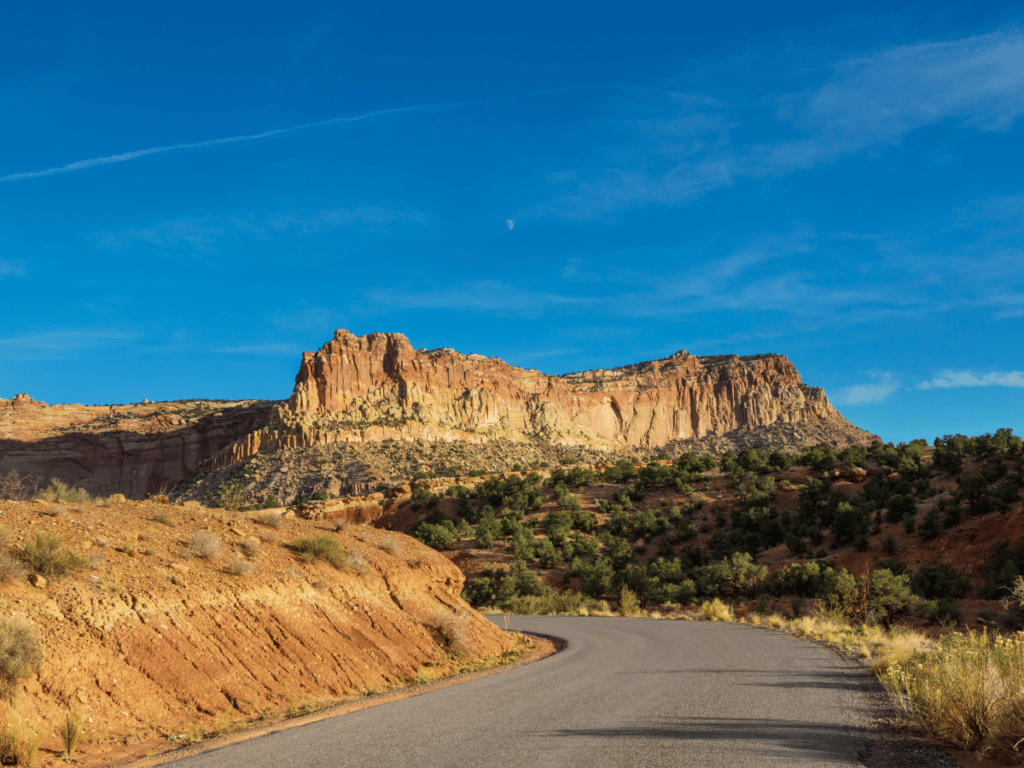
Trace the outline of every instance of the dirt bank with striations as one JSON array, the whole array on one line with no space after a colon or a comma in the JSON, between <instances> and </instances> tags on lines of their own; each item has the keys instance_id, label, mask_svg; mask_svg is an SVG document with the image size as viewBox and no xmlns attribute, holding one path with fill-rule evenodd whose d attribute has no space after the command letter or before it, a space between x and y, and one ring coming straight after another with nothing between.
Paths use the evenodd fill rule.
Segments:
<instances>
[{"instance_id":1,"label":"dirt bank with striations","mask_svg":"<svg viewBox=\"0 0 1024 768\"><path fill-rule=\"evenodd\" d=\"M141 754L175 745L184 734L224 730L238 721L251 721L310 703L384 689L420 678L431 679L452 666L511 650L512 641L460 600L464 576L447 558L405 536L354 525L336 533L306 520L282 517L272 525L259 525L245 514L149 503L53 504L3 502L0 523L7 536L0 550L17 557L39 532L56 534L87 560L86 568L72 576L32 584L22 576L0 582L3 615L26 618L37 632L47 657L39 672L21 684L15 705L47 731L46 749L59 748L54 729L68 705L87 717L88 754L97 759L114 751ZM349 563L346 570L306 559L286 544L299 536L335 537ZM220 552L210 560L198 555L197 536L218 542Z\"/></svg>"}]
</instances>

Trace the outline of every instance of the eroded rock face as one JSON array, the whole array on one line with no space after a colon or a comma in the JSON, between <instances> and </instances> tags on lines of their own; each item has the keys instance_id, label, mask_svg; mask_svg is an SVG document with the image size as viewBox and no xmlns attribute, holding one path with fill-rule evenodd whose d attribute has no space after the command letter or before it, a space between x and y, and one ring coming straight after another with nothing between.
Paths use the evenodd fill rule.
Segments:
<instances>
[{"instance_id":1,"label":"eroded rock face","mask_svg":"<svg viewBox=\"0 0 1024 768\"><path fill-rule=\"evenodd\" d=\"M355 431L371 436L374 428L386 436L486 439L493 437L533 437L567 443L631 444L645 447L778 423L840 418L821 388L804 385L794 366L782 355L696 357L683 351L668 358L615 369L554 376L511 366L496 358L461 354L450 349L416 350L402 334L371 334L360 337L340 329L320 351L304 355L284 420L307 434Z\"/></svg>"},{"instance_id":2,"label":"eroded rock face","mask_svg":"<svg viewBox=\"0 0 1024 768\"><path fill-rule=\"evenodd\" d=\"M87 406L75 404L48 405L23 394L8 400L0 399L0 475L12 471L44 481L54 476L96 494L122 493L135 498L170 490L227 447L270 422L278 403L251 401L221 403L197 401L106 406Z\"/></svg>"}]
</instances>

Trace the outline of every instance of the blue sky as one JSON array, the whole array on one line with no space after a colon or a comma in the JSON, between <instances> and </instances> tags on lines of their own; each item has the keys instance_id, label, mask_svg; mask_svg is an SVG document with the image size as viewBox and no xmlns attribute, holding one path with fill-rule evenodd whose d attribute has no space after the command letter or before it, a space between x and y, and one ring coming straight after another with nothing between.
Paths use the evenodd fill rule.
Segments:
<instances>
[{"instance_id":1,"label":"blue sky","mask_svg":"<svg viewBox=\"0 0 1024 768\"><path fill-rule=\"evenodd\" d=\"M1024 427L1024 11L1019 4L582 4L350 4L55 4L7 9L0 37L0 282L0 397L24 391L48 402L104 403L183 398L285 398L303 351L319 348L335 330L404 332L417 347L448 346L555 373L626 364L687 349L695 354L782 352L854 422L893 441Z\"/></svg>"}]
</instances>

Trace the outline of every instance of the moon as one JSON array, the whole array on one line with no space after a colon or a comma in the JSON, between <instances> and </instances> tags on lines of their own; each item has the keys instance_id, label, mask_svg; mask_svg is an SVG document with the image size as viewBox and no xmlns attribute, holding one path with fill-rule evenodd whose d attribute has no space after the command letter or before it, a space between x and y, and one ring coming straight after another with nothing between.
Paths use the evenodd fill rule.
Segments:
<instances>
[{"instance_id":1,"label":"moon","mask_svg":"<svg viewBox=\"0 0 1024 768\"><path fill-rule=\"evenodd\" d=\"M506 219L506 224L509 230L512 230L514 226L514 222L512 220L508 219L507 221Z\"/></svg>"}]
</instances>

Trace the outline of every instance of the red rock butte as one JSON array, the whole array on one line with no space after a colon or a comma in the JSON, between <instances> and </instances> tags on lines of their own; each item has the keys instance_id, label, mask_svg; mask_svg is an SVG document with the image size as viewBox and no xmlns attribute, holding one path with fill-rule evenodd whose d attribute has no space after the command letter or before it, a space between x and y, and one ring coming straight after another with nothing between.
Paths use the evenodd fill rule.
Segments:
<instances>
[{"instance_id":1,"label":"red rock butte","mask_svg":"<svg viewBox=\"0 0 1024 768\"><path fill-rule=\"evenodd\" d=\"M843 419L820 387L807 386L786 356L774 354L696 357L683 350L667 358L612 369L557 375L512 366L497 358L442 349L416 350L403 334L373 333L361 337L340 329L318 352L304 352L291 396L286 403L269 401L145 403L126 406L45 405L23 395L0 401L0 473L10 469L44 478L55 476L102 493L120 492L134 496L163 490L203 471L224 468L265 451L341 443L388 440L454 440L480 444L493 439L531 440L612 450L618 447L656 448L670 443L790 424L834 426L847 444L873 438Z\"/></svg>"},{"instance_id":2,"label":"red rock butte","mask_svg":"<svg viewBox=\"0 0 1024 768\"><path fill-rule=\"evenodd\" d=\"M808 387L785 355L698 357L682 351L663 359L607 370L595 370L557 376L512 366L496 358L460 353L450 349L416 350L404 335L375 333L360 337L341 329L318 352L304 354L288 408L296 425L321 431L361 430L362 425L379 425L397 438L403 435L463 439L535 437L562 443L628 444L644 447L785 422L813 421L840 417L820 387Z\"/></svg>"}]
</instances>

